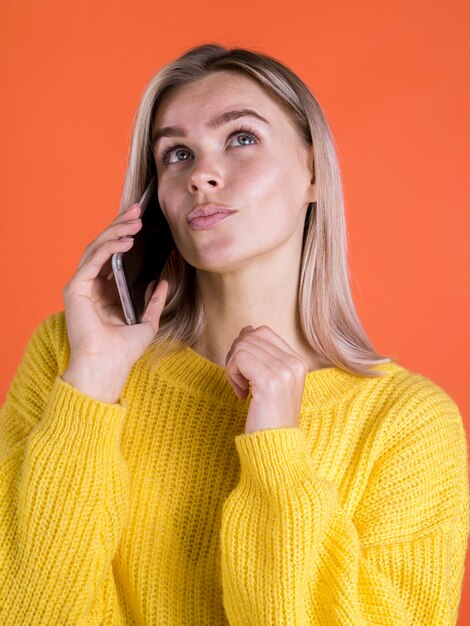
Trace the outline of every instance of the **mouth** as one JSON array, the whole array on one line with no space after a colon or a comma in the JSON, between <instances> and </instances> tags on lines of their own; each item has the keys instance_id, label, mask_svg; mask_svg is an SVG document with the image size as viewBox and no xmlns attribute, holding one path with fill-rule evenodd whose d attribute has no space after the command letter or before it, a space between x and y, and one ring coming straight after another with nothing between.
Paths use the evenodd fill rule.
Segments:
<instances>
[{"instance_id":1,"label":"mouth","mask_svg":"<svg viewBox=\"0 0 470 626\"><path fill-rule=\"evenodd\" d=\"M196 218L207 217L217 214L229 214L236 211L228 207L207 203L203 205L198 205L195 209L188 214L187 218L187 222L190 223Z\"/></svg>"},{"instance_id":2,"label":"mouth","mask_svg":"<svg viewBox=\"0 0 470 626\"><path fill-rule=\"evenodd\" d=\"M213 228L233 215L236 211L230 211L228 212L220 212L205 216L194 217L189 223L190 228L194 230L205 230Z\"/></svg>"}]
</instances>

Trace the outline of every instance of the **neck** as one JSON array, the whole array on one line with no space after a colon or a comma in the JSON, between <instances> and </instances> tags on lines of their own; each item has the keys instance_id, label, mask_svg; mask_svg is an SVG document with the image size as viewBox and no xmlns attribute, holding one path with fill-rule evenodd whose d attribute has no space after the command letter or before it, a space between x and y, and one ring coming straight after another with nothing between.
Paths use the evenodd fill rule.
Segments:
<instances>
[{"instance_id":1,"label":"neck","mask_svg":"<svg viewBox=\"0 0 470 626\"><path fill-rule=\"evenodd\" d=\"M224 367L227 353L243 327L250 325L254 328L264 325L268 326L285 341L289 346L306 360L309 371L331 366L329 362L320 357L303 338L298 325L298 309L297 298L299 278L299 271L294 278L289 274L292 264L284 264L281 259L275 268L272 257L264 269L257 263L234 272L224 274L197 270L198 288L202 297L207 320L205 331L192 347L197 352L217 365Z\"/></svg>"}]
</instances>

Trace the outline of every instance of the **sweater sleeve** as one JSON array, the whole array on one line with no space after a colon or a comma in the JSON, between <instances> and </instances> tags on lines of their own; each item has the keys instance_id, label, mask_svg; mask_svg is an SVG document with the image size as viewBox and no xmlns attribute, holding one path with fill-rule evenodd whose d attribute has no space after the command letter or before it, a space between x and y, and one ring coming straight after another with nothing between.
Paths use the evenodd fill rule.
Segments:
<instances>
[{"instance_id":1,"label":"sweater sleeve","mask_svg":"<svg viewBox=\"0 0 470 626\"><path fill-rule=\"evenodd\" d=\"M92 616L100 600L100 591L111 570L111 561L117 549L125 519L128 500L128 476L125 462L120 453L120 437L126 410L125 401L115 404L105 403L82 393L61 379L57 355L57 337L54 331L60 324L60 316L53 316L41 324L32 335L9 390L0 414L0 623L13 625L94 623Z\"/></svg>"},{"instance_id":2,"label":"sweater sleeve","mask_svg":"<svg viewBox=\"0 0 470 626\"><path fill-rule=\"evenodd\" d=\"M224 605L230 626L311 626L320 624L358 626L376 624L395 626L416 625L456 625L469 529L469 500L466 438L458 408L445 392L435 385L438 392L426 402L418 403L420 416L406 415L407 430L390 432L389 445L373 466L355 511L349 511L341 499L336 485L315 471L306 436L301 427L266 429L234 437L242 468L239 481L223 505L221 530L222 578Z\"/></svg>"}]
</instances>

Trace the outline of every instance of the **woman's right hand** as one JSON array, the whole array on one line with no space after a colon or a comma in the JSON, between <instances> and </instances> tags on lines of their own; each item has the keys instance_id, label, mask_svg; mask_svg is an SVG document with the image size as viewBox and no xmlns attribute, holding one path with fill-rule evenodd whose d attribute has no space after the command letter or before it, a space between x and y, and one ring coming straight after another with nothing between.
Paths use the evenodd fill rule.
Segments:
<instances>
[{"instance_id":1,"label":"woman's right hand","mask_svg":"<svg viewBox=\"0 0 470 626\"><path fill-rule=\"evenodd\" d=\"M111 258L114 253L127 251L133 246L133 239L119 239L124 236L134 235L141 229L140 206L136 203L126 211L118 215L108 228L87 246L75 274L63 289L66 323L71 352L69 366L62 376L63 380L85 393L105 402L117 403L133 364L144 354L158 330L160 318L168 292L168 281L161 280L154 291L141 322L133 325L128 325L125 320L111 265Z\"/></svg>"}]
</instances>

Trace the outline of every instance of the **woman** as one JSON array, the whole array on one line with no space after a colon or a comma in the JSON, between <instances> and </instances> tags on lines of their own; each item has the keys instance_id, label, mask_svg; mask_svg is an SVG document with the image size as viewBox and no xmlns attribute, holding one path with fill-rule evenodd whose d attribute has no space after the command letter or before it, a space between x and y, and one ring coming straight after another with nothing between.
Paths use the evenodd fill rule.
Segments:
<instances>
[{"instance_id":1,"label":"woman","mask_svg":"<svg viewBox=\"0 0 470 626\"><path fill-rule=\"evenodd\" d=\"M320 107L304 83L279 61L252 51L204 44L189 51L157 73L146 89L136 119L120 215L86 249L75 275L64 289L65 309L44 321L33 334L2 409L1 499L1 624L301 625L328 624L456 624L469 528L467 444L458 405L436 384L375 352L356 315L349 290L344 215L340 177L330 132ZM111 254L129 249L140 227L138 200L153 174L157 174L159 202L176 244L140 324L126 326L111 271ZM225 210L223 220L206 215Z\"/></svg>"}]
</instances>

